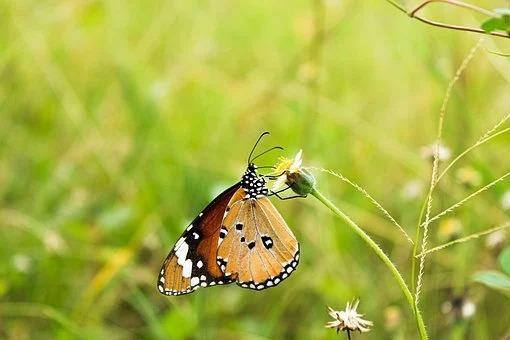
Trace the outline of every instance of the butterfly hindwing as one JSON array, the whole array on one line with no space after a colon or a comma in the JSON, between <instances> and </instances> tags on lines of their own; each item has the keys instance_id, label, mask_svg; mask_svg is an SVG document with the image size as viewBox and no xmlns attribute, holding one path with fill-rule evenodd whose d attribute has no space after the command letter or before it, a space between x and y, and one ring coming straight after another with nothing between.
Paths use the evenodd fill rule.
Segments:
<instances>
[{"instance_id":1,"label":"butterfly hindwing","mask_svg":"<svg viewBox=\"0 0 510 340\"><path fill-rule=\"evenodd\" d=\"M218 246L218 241L221 237L221 225L230 201L240 187L239 182L223 192L208 205L191 223L176 243L164 262L158 277L158 290L164 295L178 295L190 293L198 288L221 284L231 283L233 278L226 276L221 270L216 258Z\"/></svg>"},{"instance_id":2,"label":"butterfly hindwing","mask_svg":"<svg viewBox=\"0 0 510 340\"><path fill-rule=\"evenodd\" d=\"M299 259L299 245L294 235L276 209L266 196L255 199L242 198L245 194L238 193L233 196L229 205L229 211L223 221L223 226L225 237L221 241L217 254L217 261L222 264L221 270L230 277L236 279L237 284L244 288L260 290L276 285L289 276L297 266Z\"/></svg>"}]
</instances>

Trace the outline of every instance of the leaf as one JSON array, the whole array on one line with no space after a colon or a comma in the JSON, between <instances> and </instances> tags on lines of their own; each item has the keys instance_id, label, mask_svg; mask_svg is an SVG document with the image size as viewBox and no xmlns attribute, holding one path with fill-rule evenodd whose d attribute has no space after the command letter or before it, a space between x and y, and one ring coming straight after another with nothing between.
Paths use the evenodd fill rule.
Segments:
<instances>
[{"instance_id":1,"label":"leaf","mask_svg":"<svg viewBox=\"0 0 510 340\"><path fill-rule=\"evenodd\" d=\"M499 262L503 272L504 272L509 275L510 275L510 246L503 249L503 250L499 256Z\"/></svg>"},{"instance_id":2,"label":"leaf","mask_svg":"<svg viewBox=\"0 0 510 340\"><path fill-rule=\"evenodd\" d=\"M485 32L489 33L498 30L506 30L507 26L504 19L502 18L498 18L494 17L485 21L481 26L481 27Z\"/></svg>"},{"instance_id":3,"label":"leaf","mask_svg":"<svg viewBox=\"0 0 510 340\"><path fill-rule=\"evenodd\" d=\"M510 32L510 8L499 8L494 10L495 15L497 16L490 18L483 23L482 23L481 27L485 32L489 33L498 30Z\"/></svg>"},{"instance_id":4,"label":"leaf","mask_svg":"<svg viewBox=\"0 0 510 340\"><path fill-rule=\"evenodd\" d=\"M473 277L473 281L481 283L489 287L505 291L510 291L510 277L502 273L494 271L485 271L481 272L477 272Z\"/></svg>"}]
</instances>

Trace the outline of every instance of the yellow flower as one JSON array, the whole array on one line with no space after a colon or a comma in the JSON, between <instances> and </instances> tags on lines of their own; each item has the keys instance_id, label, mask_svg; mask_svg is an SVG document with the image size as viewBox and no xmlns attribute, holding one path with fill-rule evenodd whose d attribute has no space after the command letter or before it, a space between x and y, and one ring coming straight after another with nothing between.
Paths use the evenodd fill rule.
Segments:
<instances>
[{"instance_id":1,"label":"yellow flower","mask_svg":"<svg viewBox=\"0 0 510 340\"><path fill-rule=\"evenodd\" d=\"M278 163L274 172L275 174L280 175L274 183L271 190L276 191L282 188L288 181L288 177L299 173L301 168L302 162L302 150L299 150L295 157L293 161L287 158L283 157L280 158Z\"/></svg>"},{"instance_id":2,"label":"yellow flower","mask_svg":"<svg viewBox=\"0 0 510 340\"><path fill-rule=\"evenodd\" d=\"M276 192L286 185L292 189L293 191L301 196L305 197L315 189L315 179L309 171L302 167L302 149L295 156L293 161L286 158L281 158L274 172L278 177L273 184L272 191Z\"/></svg>"}]
</instances>

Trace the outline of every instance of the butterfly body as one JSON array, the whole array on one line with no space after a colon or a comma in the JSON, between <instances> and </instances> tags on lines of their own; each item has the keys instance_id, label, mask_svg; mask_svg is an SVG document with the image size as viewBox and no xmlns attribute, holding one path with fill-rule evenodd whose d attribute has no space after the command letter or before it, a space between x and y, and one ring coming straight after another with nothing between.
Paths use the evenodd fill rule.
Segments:
<instances>
[{"instance_id":1,"label":"butterfly body","mask_svg":"<svg viewBox=\"0 0 510 340\"><path fill-rule=\"evenodd\" d=\"M240 181L224 191L203 210L186 229L164 262L158 278L157 288L164 295L180 295L190 293L199 288L236 282L240 287L259 290L277 285L291 274L299 263L299 245L295 237L268 197L269 193L264 176L257 173L257 167L250 162Z\"/></svg>"}]
</instances>

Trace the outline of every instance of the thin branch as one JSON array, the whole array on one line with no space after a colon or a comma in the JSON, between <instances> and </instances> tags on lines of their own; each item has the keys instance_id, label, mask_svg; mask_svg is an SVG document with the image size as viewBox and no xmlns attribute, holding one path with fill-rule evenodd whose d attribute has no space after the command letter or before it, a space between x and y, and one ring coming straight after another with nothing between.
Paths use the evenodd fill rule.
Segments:
<instances>
[{"instance_id":1,"label":"thin branch","mask_svg":"<svg viewBox=\"0 0 510 340\"><path fill-rule=\"evenodd\" d=\"M506 128L498 132L492 133L498 128L509 118L510 118L510 114L508 114L490 130L485 133L478 141L468 148L461 153L454 159L448 164L438 177L436 181L436 185L440 180L452 166L464 156L471 151L477 147L492 139L509 131L510 131L510 128Z\"/></svg>"},{"instance_id":2,"label":"thin branch","mask_svg":"<svg viewBox=\"0 0 510 340\"><path fill-rule=\"evenodd\" d=\"M407 11L403 6L392 0L385 0L401 11L404 12L410 17L429 25L442 28L454 30L471 32L480 34L489 35L510 39L510 33L496 32L497 31L487 32L480 28L475 27L455 25L431 20L425 17L417 15L418 12L428 5L432 3L438 2L460 7L466 8L491 17L495 17L495 14L487 10L471 4L454 0L427 0L423 2L410 11Z\"/></svg>"},{"instance_id":3,"label":"thin branch","mask_svg":"<svg viewBox=\"0 0 510 340\"><path fill-rule=\"evenodd\" d=\"M505 57L510 57L510 53L507 54L505 53L495 51L487 50L487 52L500 56Z\"/></svg>"},{"instance_id":4,"label":"thin branch","mask_svg":"<svg viewBox=\"0 0 510 340\"><path fill-rule=\"evenodd\" d=\"M510 227L510 222L506 222L498 226L479 232L469 235L465 237L459 238L452 241L433 248L429 249L423 253L416 255L416 257L419 257L445 248L458 243L462 243L478 237L486 235L492 233L496 231Z\"/></svg>"},{"instance_id":5,"label":"thin branch","mask_svg":"<svg viewBox=\"0 0 510 340\"><path fill-rule=\"evenodd\" d=\"M338 178L354 187L354 188L360 192L386 216L400 231L411 245L415 244L410 237L406 232L402 226L397 222L385 208L376 200L364 189L341 174L327 169L313 167L313 169L328 173Z\"/></svg>"},{"instance_id":6,"label":"thin branch","mask_svg":"<svg viewBox=\"0 0 510 340\"><path fill-rule=\"evenodd\" d=\"M422 3L409 12L409 16L414 17L416 13L428 5L435 2L447 3L452 5L469 9L476 11L485 15L493 17L498 17L492 12L477 6L459 1L453 0L427 0Z\"/></svg>"},{"instance_id":7,"label":"thin branch","mask_svg":"<svg viewBox=\"0 0 510 340\"><path fill-rule=\"evenodd\" d=\"M450 29L454 30L465 31L483 34L496 36L510 39L510 35L508 34L497 32L487 32L481 29L476 28L474 27L460 26L443 23L430 20L426 18L416 16L412 18L414 18L420 21L428 24L433 26Z\"/></svg>"},{"instance_id":8,"label":"thin branch","mask_svg":"<svg viewBox=\"0 0 510 340\"><path fill-rule=\"evenodd\" d=\"M396 8L404 13L408 14L407 13L407 9L403 6L397 2L393 0L385 0L389 3Z\"/></svg>"},{"instance_id":9,"label":"thin branch","mask_svg":"<svg viewBox=\"0 0 510 340\"><path fill-rule=\"evenodd\" d=\"M497 179L493 181L476 191L471 194L460 201L454 204L440 213L431 218L427 221L426 221L420 226L425 226L426 222L430 223L440 218L446 214L452 211L461 206L472 198L485 191L491 187L507 178L509 175L510 177L510 172L507 172L507 173Z\"/></svg>"},{"instance_id":10,"label":"thin branch","mask_svg":"<svg viewBox=\"0 0 510 340\"><path fill-rule=\"evenodd\" d=\"M490 137L493 133L495 131L502 125L510 118L510 113L509 113L503 117L498 123L489 130L481 137L479 139L477 142L477 144L483 143L485 140L490 139L487 137Z\"/></svg>"}]
</instances>

